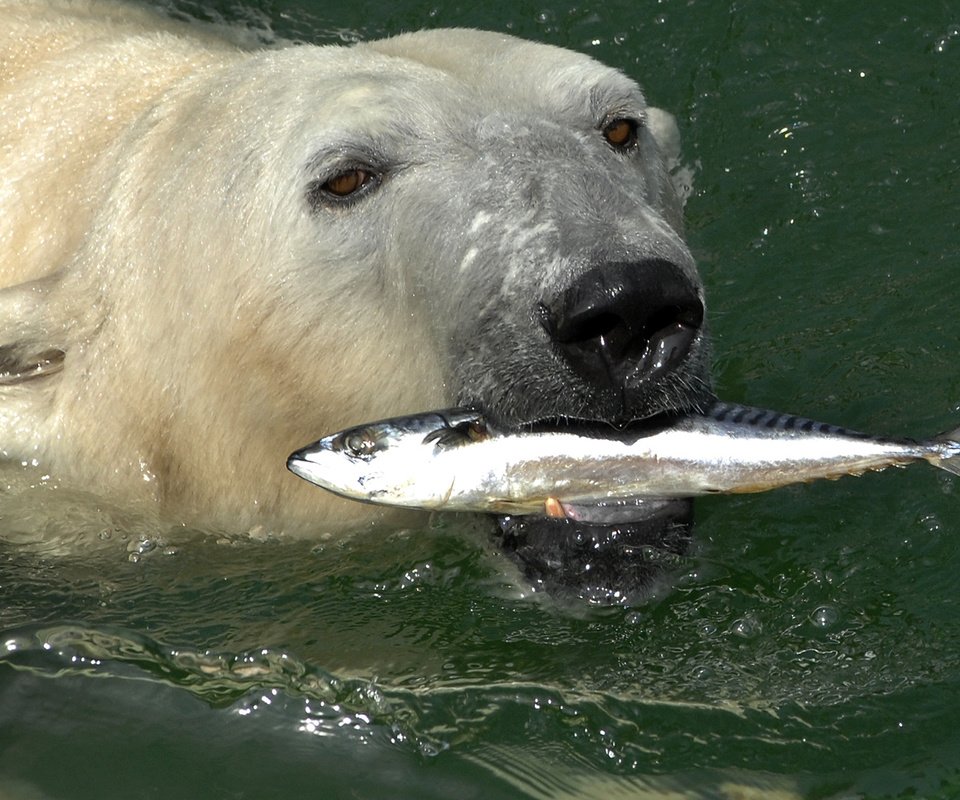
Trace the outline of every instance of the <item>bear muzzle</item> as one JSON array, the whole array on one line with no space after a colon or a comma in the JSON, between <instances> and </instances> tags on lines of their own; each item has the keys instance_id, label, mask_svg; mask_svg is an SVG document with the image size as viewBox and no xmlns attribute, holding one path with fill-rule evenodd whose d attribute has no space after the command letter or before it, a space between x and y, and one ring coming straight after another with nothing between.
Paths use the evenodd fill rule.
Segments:
<instances>
[{"instance_id":1,"label":"bear muzzle","mask_svg":"<svg viewBox=\"0 0 960 800\"><path fill-rule=\"evenodd\" d=\"M627 409L633 405L633 396L645 393L650 385L679 368L687 358L704 325L705 311L699 288L672 262L660 258L634 262L605 263L591 268L551 300L540 303L540 321L557 350L575 374L598 390L620 394Z\"/></svg>"}]
</instances>

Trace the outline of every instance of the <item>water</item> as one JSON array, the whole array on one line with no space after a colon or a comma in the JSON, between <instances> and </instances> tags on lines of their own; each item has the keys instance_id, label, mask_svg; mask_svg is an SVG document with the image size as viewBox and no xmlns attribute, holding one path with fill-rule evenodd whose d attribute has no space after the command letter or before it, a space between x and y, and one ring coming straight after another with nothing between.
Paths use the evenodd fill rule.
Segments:
<instances>
[{"instance_id":1,"label":"water","mask_svg":"<svg viewBox=\"0 0 960 800\"><path fill-rule=\"evenodd\" d=\"M960 569L960 485L932 469L916 468L748 497L712 498L699 504L696 543L647 602L630 609L592 609L529 595L477 522L454 516L411 531L376 531L345 542L281 543L178 530L156 530L86 497L61 497L43 487L3 495L0 512L0 798L263 797L607 797L663 796L954 797L960 794L960 625L955 577ZM267 18L279 35L324 42L372 37L424 26L463 25L497 29L589 52L640 79L652 101L677 113L696 178L687 231L707 282L720 392L726 399L774 407L876 432L919 435L955 426L960 415L960 322L955 278L960 247L960 9L954 4L877 2L866 11L846 2L655 2L460 4L393 2L180 3L190 14L262 26ZM29 486L31 476L8 470L1 483ZM26 534L45 526L46 545Z\"/></svg>"}]
</instances>

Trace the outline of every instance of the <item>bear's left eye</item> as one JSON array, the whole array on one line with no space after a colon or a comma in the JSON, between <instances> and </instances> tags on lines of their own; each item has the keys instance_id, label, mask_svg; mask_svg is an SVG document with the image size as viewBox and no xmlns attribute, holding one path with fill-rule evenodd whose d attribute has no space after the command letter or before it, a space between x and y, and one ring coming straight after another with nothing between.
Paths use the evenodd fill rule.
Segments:
<instances>
[{"instance_id":1,"label":"bear's left eye","mask_svg":"<svg viewBox=\"0 0 960 800\"><path fill-rule=\"evenodd\" d=\"M309 184L307 196L311 205L315 208L321 205L340 204L357 200L380 183L380 175L372 169L364 167L355 167L343 171L323 180L319 179Z\"/></svg>"},{"instance_id":2,"label":"bear's left eye","mask_svg":"<svg viewBox=\"0 0 960 800\"><path fill-rule=\"evenodd\" d=\"M345 197L350 196L369 184L374 178L373 173L366 170L357 168L335 176L324 183L321 187L329 193L337 197Z\"/></svg>"},{"instance_id":3,"label":"bear's left eye","mask_svg":"<svg viewBox=\"0 0 960 800\"><path fill-rule=\"evenodd\" d=\"M638 139L638 124L636 120L625 118L616 118L606 124L602 130L603 136L611 146L618 150L626 150L636 146Z\"/></svg>"}]
</instances>

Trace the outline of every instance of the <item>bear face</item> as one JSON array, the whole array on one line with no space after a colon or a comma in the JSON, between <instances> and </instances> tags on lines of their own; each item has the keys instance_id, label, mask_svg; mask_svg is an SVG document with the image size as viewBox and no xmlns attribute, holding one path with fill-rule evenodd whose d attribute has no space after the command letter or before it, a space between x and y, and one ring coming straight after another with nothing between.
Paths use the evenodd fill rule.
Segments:
<instances>
[{"instance_id":1,"label":"bear face","mask_svg":"<svg viewBox=\"0 0 960 800\"><path fill-rule=\"evenodd\" d=\"M647 106L638 87L620 73L569 51L478 31L427 31L347 48L308 46L253 52L216 44L165 21L163 37L145 35L139 11L109 44L74 21L69 33L82 39L2 89L3 136L25 121L47 132L46 144L20 141L2 165L15 191L2 206L12 246L0 271L9 286L0 293L1 432L13 457L32 457L67 484L157 507L169 518L207 526L319 532L381 513L328 496L285 472L285 458L296 446L351 423L456 404L476 405L504 426L559 416L619 423L665 410L694 407L710 393L702 285L682 236L680 206L668 172L675 148L670 117ZM68 136L56 106L12 113L53 73L61 76L56 91L80 94ZM119 105L102 87L147 73L151 84ZM52 165L62 164L55 176L36 173L42 147ZM45 230L40 244L29 237L32 224ZM109 115L109 137L96 124ZM76 135L87 124L98 136Z\"/></svg>"},{"instance_id":2,"label":"bear face","mask_svg":"<svg viewBox=\"0 0 960 800\"><path fill-rule=\"evenodd\" d=\"M401 295L414 294L424 304L412 313L431 321L434 349L448 366L443 378L458 404L477 406L507 425L554 417L574 417L623 423L664 409L694 406L709 389L702 287L691 255L682 238L678 204L657 137L668 140L670 119L647 106L637 85L619 73L571 52L473 31L410 34L365 47L406 59L424 58L429 67L442 70L434 102L402 100L388 114L408 135L366 172L376 177L348 213L361 217L378 204L390 205L395 225L381 251L396 257L389 274L403 276ZM658 344L675 333L676 359L657 356ZM317 211L328 217L331 203L320 203Z\"/></svg>"}]
</instances>

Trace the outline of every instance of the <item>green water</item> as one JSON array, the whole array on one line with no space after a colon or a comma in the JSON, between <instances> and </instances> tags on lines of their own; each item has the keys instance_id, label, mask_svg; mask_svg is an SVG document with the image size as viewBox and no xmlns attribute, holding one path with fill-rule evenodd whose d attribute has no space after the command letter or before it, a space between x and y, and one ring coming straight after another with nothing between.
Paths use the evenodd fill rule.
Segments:
<instances>
[{"instance_id":1,"label":"green water","mask_svg":"<svg viewBox=\"0 0 960 800\"><path fill-rule=\"evenodd\" d=\"M49 524L52 539L75 540L71 557L16 542L40 497L0 505L0 798L525 797L745 796L795 793L807 797L960 797L960 482L919 467L751 497L713 498L699 505L696 544L649 601L632 609L589 609L530 598L477 523L450 517L421 530L371 533L344 543L276 543L167 532L145 546L121 514L98 526L80 500ZM341 36L373 37L428 25L494 28L588 52L639 79L652 101L676 113L697 181L688 208L688 235L707 283L720 393L728 399L790 410L871 431L920 435L955 426L960 418L960 208L960 6L951 3L727 2L684 0L584 3L264 2L261 8L280 35L326 42ZM181 4L193 13L262 22L260 13L226 2Z\"/></svg>"}]
</instances>

